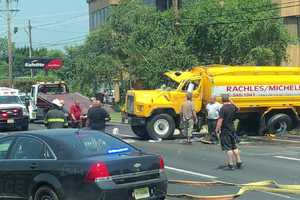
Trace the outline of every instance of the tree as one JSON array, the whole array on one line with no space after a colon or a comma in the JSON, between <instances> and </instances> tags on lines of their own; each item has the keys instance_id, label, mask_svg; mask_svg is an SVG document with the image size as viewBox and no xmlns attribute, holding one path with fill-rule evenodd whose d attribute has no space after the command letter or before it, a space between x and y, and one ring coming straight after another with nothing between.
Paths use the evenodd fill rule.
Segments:
<instances>
[{"instance_id":1,"label":"tree","mask_svg":"<svg viewBox=\"0 0 300 200\"><path fill-rule=\"evenodd\" d=\"M279 16L279 9L269 0L223 0L185 0L180 14L181 18L179 26L172 10L161 12L152 7L144 5L141 0L123 0L118 6L113 8L109 19L106 24L93 31L82 45L67 49L65 60L66 67L61 75L72 83L74 87L88 93L93 93L104 83L111 82L115 79L123 79L126 75L130 80L142 79L146 87L153 88L158 87L162 82L161 73L170 70L184 70L199 64L211 64L215 63L236 65L249 64L279 64L285 57L287 45L290 39Z\"/></svg>"},{"instance_id":2,"label":"tree","mask_svg":"<svg viewBox=\"0 0 300 200\"><path fill-rule=\"evenodd\" d=\"M185 19L192 19L191 21L193 26L189 30L191 34L188 38L188 44L197 56L200 62L205 63L238 64L243 64L251 62L253 64L259 63L253 56L254 49L267 50L264 52L269 52L267 56L271 53L273 58L268 60L273 62L267 64L275 64L280 65L281 61L285 58L287 46L290 38L279 17L279 13L280 9L273 4L271 0L242 0L225 0L222 5L219 0L212 0L210 1L199 1L191 8L185 9L183 14Z\"/></svg>"}]
</instances>

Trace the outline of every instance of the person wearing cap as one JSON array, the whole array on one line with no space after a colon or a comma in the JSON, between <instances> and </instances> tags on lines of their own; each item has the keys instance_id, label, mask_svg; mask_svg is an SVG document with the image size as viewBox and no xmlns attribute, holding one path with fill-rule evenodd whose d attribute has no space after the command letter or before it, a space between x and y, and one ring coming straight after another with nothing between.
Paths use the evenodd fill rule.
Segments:
<instances>
[{"instance_id":1,"label":"person wearing cap","mask_svg":"<svg viewBox=\"0 0 300 200\"><path fill-rule=\"evenodd\" d=\"M63 105L60 100L56 99L55 99L51 102L53 103L53 107L49 110L45 117L44 122L46 127L49 129L65 128L68 127L68 123L67 118L64 112L63 111Z\"/></svg>"}]
</instances>

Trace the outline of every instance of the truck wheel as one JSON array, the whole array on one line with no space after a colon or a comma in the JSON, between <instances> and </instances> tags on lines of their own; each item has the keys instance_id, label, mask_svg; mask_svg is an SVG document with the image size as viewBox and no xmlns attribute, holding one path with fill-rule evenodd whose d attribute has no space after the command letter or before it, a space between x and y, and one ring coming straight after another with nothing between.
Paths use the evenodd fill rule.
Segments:
<instances>
[{"instance_id":1,"label":"truck wheel","mask_svg":"<svg viewBox=\"0 0 300 200\"><path fill-rule=\"evenodd\" d=\"M150 138L149 137L148 133L145 126L131 126L132 131L138 136L141 138L146 139Z\"/></svg>"},{"instance_id":2,"label":"truck wheel","mask_svg":"<svg viewBox=\"0 0 300 200\"><path fill-rule=\"evenodd\" d=\"M146 128L148 132L150 137L155 140L160 139L167 139L172 138L175 128L175 123L174 118L167 114L157 114L159 115L154 115L147 123Z\"/></svg>"},{"instance_id":3,"label":"truck wheel","mask_svg":"<svg viewBox=\"0 0 300 200\"><path fill-rule=\"evenodd\" d=\"M196 117L198 118L198 121L196 125L195 123L195 128L197 132L200 132L202 129L203 125L205 125L205 118L201 116Z\"/></svg>"},{"instance_id":4,"label":"truck wheel","mask_svg":"<svg viewBox=\"0 0 300 200\"><path fill-rule=\"evenodd\" d=\"M270 118L267 123L267 127L269 132L273 134L283 134L290 130L291 130L293 122L290 116L280 113L282 114L277 114Z\"/></svg>"}]
</instances>

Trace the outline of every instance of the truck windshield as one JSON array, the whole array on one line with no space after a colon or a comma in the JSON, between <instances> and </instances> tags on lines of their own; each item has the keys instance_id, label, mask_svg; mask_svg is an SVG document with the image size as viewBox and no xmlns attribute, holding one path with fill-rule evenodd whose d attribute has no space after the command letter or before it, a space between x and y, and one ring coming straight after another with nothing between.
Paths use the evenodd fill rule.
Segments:
<instances>
[{"instance_id":1,"label":"truck windshield","mask_svg":"<svg viewBox=\"0 0 300 200\"><path fill-rule=\"evenodd\" d=\"M0 104L22 104L22 103L21 99L17 96L0 96Z\"/></svg>"},{"instance_id":2,"label":"truck windshield","mask_svg":"<svg viewBox=\"0 0 300 200\"><path fill-rule=\"evenodd\" d=\"M158 89L165 90L176 90L178 87L179 85L180 84L168 77L164 77L164 81L160 88Z\"/></svg>"},{"instance_id":3,"label":"truck windshield","mask_svg":"<svg viewBox=\"0 0 300 200\"><path fill-rule=\"evenodd\" d=\"M60 94L67 93L67 89L65 85L63 84L50 84L46 85L43 85L39 86L38 92L46 94Z\"/></svg>"}]
</instances>

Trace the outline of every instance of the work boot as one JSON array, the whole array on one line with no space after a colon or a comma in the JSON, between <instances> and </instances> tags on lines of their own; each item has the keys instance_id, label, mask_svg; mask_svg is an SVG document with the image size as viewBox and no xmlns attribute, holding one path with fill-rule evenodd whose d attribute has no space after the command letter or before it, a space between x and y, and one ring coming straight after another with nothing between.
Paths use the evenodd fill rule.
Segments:
<instances>
[{"instance_id":1,"label":"work boot","mask_svg":"<svg viewBox=\"0 0 300 200\"><path fill-rule=\"evenodd\" d=\"M228 169L233 171L234 170L234 166L232 164L228 164Z\"/></svg>"},{"instance_id":2,"label":"work boot","mask_svg":"<svg viewBox=\"0 0 300 200\"><path fill-rule=\"evenodd\" d=\"M238 162L236 165L237 169L242 169L243 167L243 163L242 162Z\"/></svg>"}]
</instances>

